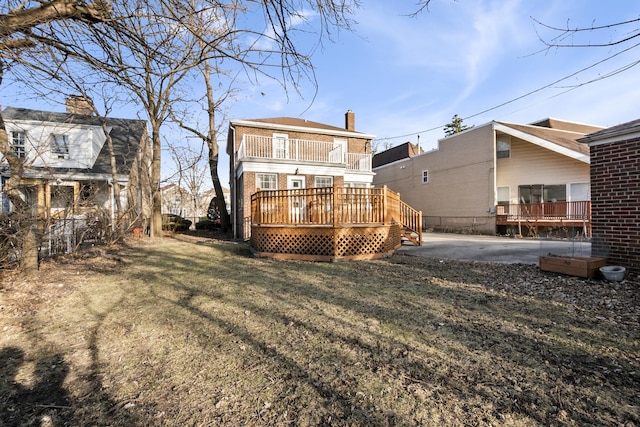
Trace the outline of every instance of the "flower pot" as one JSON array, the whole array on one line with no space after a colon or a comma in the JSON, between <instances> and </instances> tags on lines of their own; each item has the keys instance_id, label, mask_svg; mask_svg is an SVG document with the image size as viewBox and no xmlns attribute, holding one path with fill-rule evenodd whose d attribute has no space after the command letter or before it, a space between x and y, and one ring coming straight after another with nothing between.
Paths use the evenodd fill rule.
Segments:
<instances>
[{"instance_id":1,"label":"flower pot","mask_svg":"<svg viewBox=\"0 0 640 427\"><path fill-rule=\"evenodd\" d=\"M607 280L616 281L623 281L626 271L625 267L617 266L602 266L599 270Z\"/></svg>"}]
</instances>

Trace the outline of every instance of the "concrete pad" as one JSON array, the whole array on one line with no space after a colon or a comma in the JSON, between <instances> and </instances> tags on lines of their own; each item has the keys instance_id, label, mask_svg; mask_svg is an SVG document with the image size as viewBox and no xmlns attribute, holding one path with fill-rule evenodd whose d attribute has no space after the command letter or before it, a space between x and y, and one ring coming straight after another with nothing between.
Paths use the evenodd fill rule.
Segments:
<instances>
[{"instance_id":1,"label":"concrete pad","mask_svg":"<svg viewBox=\"0 0 640 427\"><path fill-rule=\"evenodd\" d=\"M486 261L506 263L538 264L540 255L552 254L557 255L587 257L591 254L591 243L583 240L560 240L502 237L494 236L469 235L446 233L423 233L423 244L420 248L410 243L405 243L398 249L398 253L442 259L454 259L478 261Z\"/></svg>"}]
</instances>

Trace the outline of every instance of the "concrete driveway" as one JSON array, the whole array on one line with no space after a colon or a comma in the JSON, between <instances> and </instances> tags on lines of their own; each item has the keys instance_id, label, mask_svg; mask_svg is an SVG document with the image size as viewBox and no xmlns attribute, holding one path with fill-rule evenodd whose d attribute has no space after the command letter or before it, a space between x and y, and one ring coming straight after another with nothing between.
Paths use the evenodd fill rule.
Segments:
<instances>
[{"instance_id":1,"label":"concrete driveway","mask_svg":"<svg viewBox=\"0 0 640 427\"><path fill-rule=\"evenodd\" d=\"M406 242L397 252L409 255L422 256L443 259L454 259L511 263L538 264L540 255L546 255L550 253L557 255L582 256L590 256L591 250L591 243L582 241L510 238L506 237L455 234L447 233L430 233L423 233L423 244L420 248Z\"/></svg>"}]
</instances>

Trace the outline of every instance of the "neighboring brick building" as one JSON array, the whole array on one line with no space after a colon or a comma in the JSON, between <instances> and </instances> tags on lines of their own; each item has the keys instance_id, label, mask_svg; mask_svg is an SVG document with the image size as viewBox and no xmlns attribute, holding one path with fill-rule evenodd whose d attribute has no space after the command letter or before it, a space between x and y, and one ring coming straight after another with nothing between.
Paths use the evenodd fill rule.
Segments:
<instances>
[{"instance_id":1,"label":"neighboring brick building","mask_svg":"<svg viewBox=\"0 0 640 427\"><path fill-rule=\"evenodd\" d=\"M345 115L345 127L343 128L302 119L286 117L230 121L227 143L227 152L230 157L230 176L232 217L234 237L250 238L251 196L258 190L278 190L336 186L355 187L370 187L373 179L371 145L374 136L355 131L355 114L349 110Z\"/></svg>"},{"instance_id":2,"label":"neighboring brick building","mask_svg":"<svg viewBox=\"0 0 640 427\"><path fill-rule=\"evenodd\" d=\"M594 240L593 252L607 256L608 263L626 267L636 274L640 274L640 119L587 135L578 141L590 144L591 171L592 229Z\"/></svg>"}]
</instances>

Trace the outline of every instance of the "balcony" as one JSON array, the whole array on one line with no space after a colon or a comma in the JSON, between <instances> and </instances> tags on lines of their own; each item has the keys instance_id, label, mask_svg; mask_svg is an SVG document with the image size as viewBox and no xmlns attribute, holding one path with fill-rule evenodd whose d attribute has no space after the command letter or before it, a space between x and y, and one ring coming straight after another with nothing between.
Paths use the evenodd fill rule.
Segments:
<instances>
[{"instance_id":1,"label":"balcony","mask_svg":"<svg viewBox=\"0 0 640 427\"><path fill-rule=\"evenodd\" d=\"M537 230L538 227L572 227L583 228L585 235L591 236L591 201L576 201L572 202L562 201L560 202L528 203L526 204L508 204L496 206L496 225L507 225L526 226Z\"/></svg>"},{"instance_id":2,"label":"balcony","mask_svg":"<svg viewBox=\"0 0 640 427\"><path fill-rule=\"evenodd\" d=\"M237 161L255 159L274 160L279 162L296 163L319 163L344 167L347 171L358 172L371 172L372 154L348 153L343 145L338 143L298 139L268 137L253 135L244 135L237 153Z\"/></svg>"}]
</instances>

